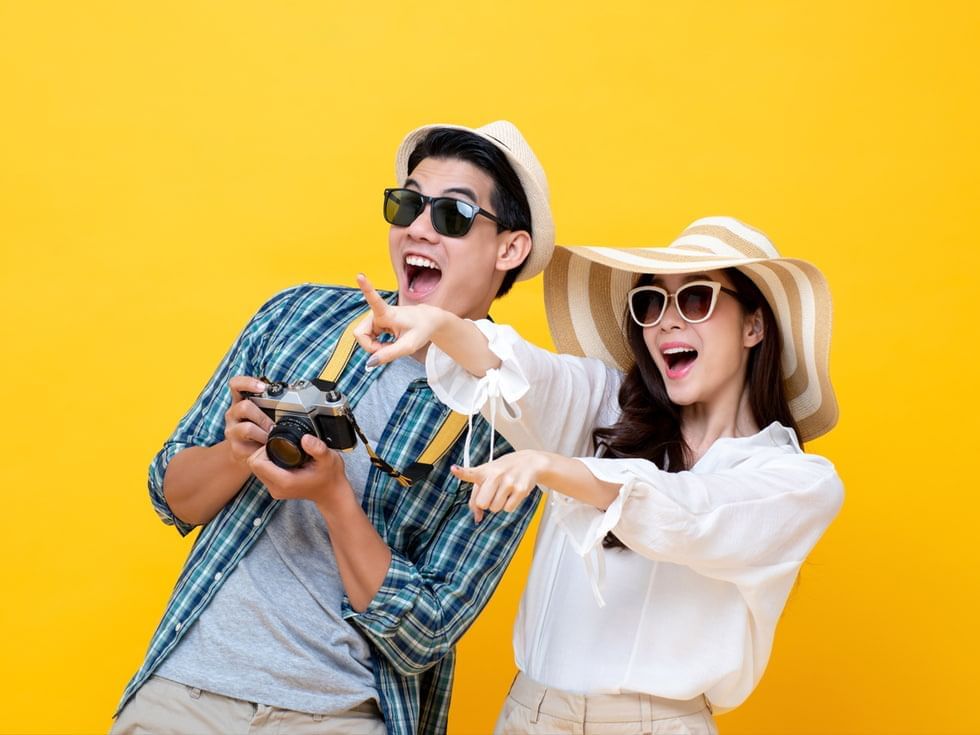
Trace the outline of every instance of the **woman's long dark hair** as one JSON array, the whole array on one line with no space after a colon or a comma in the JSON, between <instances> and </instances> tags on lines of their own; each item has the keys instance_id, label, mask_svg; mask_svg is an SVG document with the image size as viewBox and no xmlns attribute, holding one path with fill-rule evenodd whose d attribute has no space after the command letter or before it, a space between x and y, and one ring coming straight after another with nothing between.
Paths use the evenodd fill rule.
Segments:
<instances>
[{"instance_id":1,"label":"woman's long dark hair","mask_svg":"<svg viewBox=\"0 0 980 735\"><path fill-rule=\"evenodd\" d=\"M665 471L676 472L691 469L692 454L681 433L681 409L670 400L660 372L656 366L643 337L643 329L632 320L627 310L624 316L624 327L635 362L627 373L619 392L620 418L613 426L594 429L593 437L596 447L603 446L605 457L648 459ZM763 320L764 336L761 342L751 348L747 365L746 380L749 391L749 402L756 424L761 428L777 421L800 435L787 403L780 363L782 344L778 326L772 311L761 292L753 281L734 267L724 271L732 283L744 312L748 314L760 308ZM608 546L623 546L613 534L609 534L603 543ZM653 281L654 275L642 275L635 285L646 285Z\"/></svg>"}]
</instances>

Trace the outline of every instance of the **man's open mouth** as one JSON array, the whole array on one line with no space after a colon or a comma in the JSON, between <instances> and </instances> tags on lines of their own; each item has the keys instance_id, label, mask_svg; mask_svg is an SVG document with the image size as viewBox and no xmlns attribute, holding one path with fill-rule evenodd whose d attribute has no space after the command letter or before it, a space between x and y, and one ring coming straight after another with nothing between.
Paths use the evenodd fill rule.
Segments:
<instances>
[{"instance_id":1,"label":"man's open mouth","mask_svg":"<svg viewBox=\"0 0 980 735\"><path fill-rule=\"evenodd\" d=\"M434 291L441 280L442 273L440 268L433 260L417 255L408 255L405 259L404 267L409 294L413 297L418 298L426 296Z\"/></svg>"},{"instance_id":2,"label":"man's open mouth","mask_svg":"<svg viewBox=\"0 0 980 735\"><path fill-rule=\"evenodd\" d=\"M663 355L666 365L666 371L669 378L678 378L687 373L698 357L698 351L689 347L671 347L663 350Z\"/></svg>"}]
</instances>

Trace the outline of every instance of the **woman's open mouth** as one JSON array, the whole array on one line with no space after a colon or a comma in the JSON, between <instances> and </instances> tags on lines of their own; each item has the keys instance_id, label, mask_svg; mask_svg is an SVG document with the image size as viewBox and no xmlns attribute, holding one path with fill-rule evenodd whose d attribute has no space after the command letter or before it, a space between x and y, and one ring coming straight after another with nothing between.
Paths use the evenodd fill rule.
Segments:
<instances>
[{"instance_id":1,"label":"woman's open mouth","mask_svg":"<svg viewBox=\"0 0 980 735\"><path fill-rule=\"evenodd\" d=\"M665 363L667 377L671 379L679 379L685 376L690 370L698 356L698 352L694 348L687 346L669 346L662 349L662 353Z\"/></svg>"},{"instance_id":2,"label":"woman's open mouth","mask_svg":"<svg viewBox=\"0 0 980 735\"><path fill-rule=\"evenodd\" d=\"M409 295L414 299L424 298L430 294L437 288L442 276L441 269L433 260L417 255L409 255L405 257L404 268Z\"/></svg>"}]
</instances>

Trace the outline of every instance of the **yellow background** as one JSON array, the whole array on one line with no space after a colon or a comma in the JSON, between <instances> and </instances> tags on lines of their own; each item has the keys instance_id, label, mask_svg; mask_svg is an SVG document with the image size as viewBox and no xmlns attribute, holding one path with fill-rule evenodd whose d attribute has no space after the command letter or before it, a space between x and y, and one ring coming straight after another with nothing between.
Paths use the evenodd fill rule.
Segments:
<instances>
[{"instance_id":1,"label":"yellow background","mask_svg":"<svg viewBox=\"0 0 980 735\"><path fill-rule=\"evenodd\" d=\"M662 245L702 214L733 214L766 231L785 254L817 261L832 283L836 313L831 366L842 409L839 428L810 447L834 459L848 489L844 510L807 563L779 628L772 662L759 688L741 709L720 718L721 733L980 733L976 694L977 497L975 493L977 265L979 13L977 3L825 2L369 2L182 0L164 3L3 0L0 4L0 381L3 390L0 649L1 732L104 732L122 688L139 663L190 544L156 520L145 494L145 467L253 310L278 289L303 281L352 283L358 269L391 286L380 190L393 182L393 154L403 134L420 123L513 120L523 129L549 173L559 240L567 244ZM488 732L512 675L510 625L531 553L526 542L494 601L462 643L451 723L452 733ZM499 304L494 314L548 345L538 278Z\"/></svg>"}]
</instances>

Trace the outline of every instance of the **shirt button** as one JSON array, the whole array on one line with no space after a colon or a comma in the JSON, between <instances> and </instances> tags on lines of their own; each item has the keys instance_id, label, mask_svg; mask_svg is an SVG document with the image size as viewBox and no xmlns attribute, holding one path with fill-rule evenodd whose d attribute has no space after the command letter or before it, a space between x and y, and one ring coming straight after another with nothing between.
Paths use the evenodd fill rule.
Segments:
<instances>
[{"instance_id":1,"label":"shirt button","mask_svg":"<svg viewBox=\"0 0 980 735\"><path fill-rule=\"evenodd\" d=\"M180 631L182 627L182 623L180 622L179 622L174 625L175 632L179 632Z\"/></svg>"},{"instance_id":2,"label":"shirt button","mask_svg":"<svg viewBox=\"0 0 980 735\"><path fill-rule=\"evenodd\" d=\"M261 518L257 517L253 520L253 526L257 527L261 525Z\"/></svg>"},{"instance_id":3,"label":"shirt button","mask_svg":"<svg viewBox=\"0 0 980 735\"><path fill-rule=\"evenodd\" d=\"M214 574L214 581L218 581L222 578L223 574L223 573L219 571Z\"/></svg>"}]
</instances>

